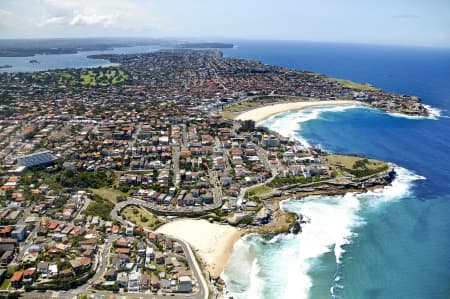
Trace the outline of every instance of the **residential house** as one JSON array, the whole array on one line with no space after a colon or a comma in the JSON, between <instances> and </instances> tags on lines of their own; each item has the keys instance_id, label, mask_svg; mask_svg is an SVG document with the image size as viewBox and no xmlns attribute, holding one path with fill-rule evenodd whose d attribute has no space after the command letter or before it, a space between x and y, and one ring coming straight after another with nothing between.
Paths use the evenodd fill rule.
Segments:
<instances>
[{"instance_id":1,"label":"residential house","mask_svg":"<svg viewBox=\"0 0 450 299\"><path fill-rule=\"evenodd\" d=\"M22 284L22 280L24 272L25 271L16 271L12 276L10 280L11 286L15 288L20 288Z\"/></svg>"},{"instance_id":2,"label":"residential house","mask_svg":"<svg viewBox=\"0 0 450 299\"><path fill-rule=\"evenodd\" d=\"M26 269L23 273L23 281L22 279L23 284L31 285L33 283L35 276L36 270L37 269L33 267Z\"/></svg>"},{"instance_id":3,"label":"residential house","mask_svg":"<svg viewBox=\"0 0 450 299\"><path fill-rule=\"evenodd\" d=\"M117 277L117 273L115 269L108 269L105 274L104 277L106 281L116 281Z\"/></svg>"},{"instance_id":4,"label":"residential house","mask_svg":"<svg viewBox=\"0 0 450 299\"><path fill-rule=\"evenodd\" d=\"M192 289L193 285L191 277L187 276L179 276L178 281L177 292L184 293L188 293L192 292Z\"/></svg>"},{"instance_id":5,"label":"residential house","mask_svg":"<svg viewBox=\"0 0 450 299\"><path fill-rule=\"evenodd\" d=\"M127 287L128 285L128 273L125 272L121 272L117 274L117 284L121 287Z\"/></svg>"}]
</instances>

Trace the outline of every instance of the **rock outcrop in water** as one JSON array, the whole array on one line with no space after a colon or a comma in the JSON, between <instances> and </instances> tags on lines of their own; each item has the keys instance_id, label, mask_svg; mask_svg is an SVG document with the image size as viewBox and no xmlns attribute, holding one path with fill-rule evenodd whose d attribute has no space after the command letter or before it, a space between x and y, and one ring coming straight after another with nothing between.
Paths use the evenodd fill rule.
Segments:
<instances>
[{"instance_id":1,"label":"rock outcrop in water","mask_svg":"<svg viewBox=\"0 0 450 299\"><path fill-rule=\"evenodd\" d=\"M297 220L290 229L290 232L293 234L297 234L302 232L302 228L299 220Z\"/></svg>"}]
</instances>

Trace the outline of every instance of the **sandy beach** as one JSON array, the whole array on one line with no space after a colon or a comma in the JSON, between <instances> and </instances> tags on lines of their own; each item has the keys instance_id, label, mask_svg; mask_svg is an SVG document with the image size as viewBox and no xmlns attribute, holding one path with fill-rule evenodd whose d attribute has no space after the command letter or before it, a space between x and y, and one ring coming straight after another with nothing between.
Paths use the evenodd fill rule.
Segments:
<instances>
[{"instance_id":1,"label":"sandy beach","mask_svg":"<svg viewBox=\"0 0 450 299\"><path fill-rule=\"evenodd\" d=\"M170 222L158 228L157 232L173 236L188 242L201 258L206 267L210 272L212 276L220 276L228 259L231 254L234 243L241 237L241 232L237 229L230 226L213 223L203 220L182 219Z\"/></svg>"},{"instance_id":2,"label":"sandy beach","mask_svg":"<svg viewBox=\"0 0 450 299\"><path fill-rule=\"evenodd\" d=\"M345 105L355 105L362 106L365 104L359 101L345 100L330 100L326 101L304 101L274 104L265 106L247 111L241 114L236 117L237 120L252 120L258 122L280 113L289 111L294 110L298 110L310 107L319 106L336 105L340 106Z\"/></svg>"}]
</instances>

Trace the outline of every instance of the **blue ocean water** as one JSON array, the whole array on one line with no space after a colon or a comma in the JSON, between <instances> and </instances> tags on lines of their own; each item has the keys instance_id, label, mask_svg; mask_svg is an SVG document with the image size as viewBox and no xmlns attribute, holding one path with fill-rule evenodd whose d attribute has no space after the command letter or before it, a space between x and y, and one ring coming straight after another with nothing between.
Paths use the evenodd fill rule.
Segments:
<instances>
[{"instance_id":1,"label":"blue ocean water","mask_svg":"<svg viewBox=\"0 0 450 299\"><path fill-rule=\"evenodd\" d=\"M226 56L257 59L265 63L322 73L330 76L371 83L386 90L420 96L425 103L442 110L439 119L407 119L364 108L356 107L346 108L326 107L282 114L269 120L264 124L284 134L309 141L331 151L360 154L397 163L399 176L392 186L380 191L368 194L310 198L303 201L288 201L283 203L284 209L308 215L312 219L300 236L278 236L271 238L254 235L248 236L238 242L224 274L230 292L238 298L450 298L450 218L447 211L450 211L450 121L448 112L450 108L450 49L441 49L298 42L236 41L237 48L223 50ZM24 58L0 58L0 65L10 64L15 67L1 71L32 71L70 67L88 67L107 65L107 61L87 59L86 55L104 53L142 53L156 49L132 47L65 55L46 55ZM30 59L37 59L41 64L29 64Z\"/></svg>"},{"instance_id":2,"label":"blue ocean water","mask_svg":"<svg viewBox=\"0 0 450 299\"><path fill-rule=\"evenodd\" d=\"M39 55L24 57L0 57L0 65L9 65L13 67L9 68L0 68L0 72L31 72L51 70L55 69L74 68L87 68L103 66L103 67L115 65L104 59L93 59L86 57L90 55L107 54L127 54L146 53L156 51L163 48L156 46L133 46L131 47L120 47L108 50L94 51L84 51L73 54ZM30 60L36 60L40 63L30 63Z\"/></svg>"},{"instance_id":3,"label":"blue ocean water","mask_svg":"<svg viewBox=\"0 0 450 299\"><path fill-rule=\"evenodd\" d=\"M450 49L442 49L280 42L242 42L237 50L228 50L226 55L258 59L268 63L323 73L330 76L351 79L358 82L369 82L386 90L420 96L424 103L441 109L441 117L434 119L409 119L366 108L356 107L346 108L324 107L282 114L268 120L263 123L283 134L301 139L330 151L359 154L390 161L398 165L398 178L391 187L368 194L309 198L303 201L286 201L282 206L287 210L305 214L311 218L311 224L305 225L303 233L296 237L277 237L271 240L253 234L238 242L224 273L229 292L239 298L450 298L450 185L450 120L447 113L450 108ZM246 259L250 270L236 267Z\"/></svg>"}]
</instances>

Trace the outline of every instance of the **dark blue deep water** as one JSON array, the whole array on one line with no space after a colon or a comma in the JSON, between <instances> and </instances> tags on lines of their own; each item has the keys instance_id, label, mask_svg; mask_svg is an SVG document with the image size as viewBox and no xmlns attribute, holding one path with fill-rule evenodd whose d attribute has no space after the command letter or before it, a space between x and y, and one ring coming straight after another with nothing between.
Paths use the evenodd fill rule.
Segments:
<instances>
[{"instance_id":1,"label":"dark blue deep water","mask_svg":"<svg viewBox=\"0 0 450 299\"><path fill-rule=\"evenodd\" d=\"M434 119L411 119L392 116L382 112L368 109L349 109L342 113L323 111L318 118L301 123L295 134L330 151L359 154L393 162L427 179L411 182L410 191L399 199L375 209L360 209L357 214L365 223L353 229L354 235L348 244L342 247L346 250L337 266L332 251L321 256L309 272L313 282L308 297L315 298L331 297L330 287L337 285L334 280L338 276L339 285L332 294L339 298L450 298L450 120L447 115L450 108L450 49L415 48L357 45L280 42L240 42L238 49L226 51L226 55L256 59L266 63L322 73L334 77L350 79L357 82L367 82L389 91L420 96L424 103L441 109L441 117Z\"/></svg>"},{"instance_id":2,"label":"dark blue deep water","mask_svg":"<svg viewBox=\"0 0 450 299\"><path fill-rule=\"evenodd\" d=\"M434 119L411 119L396 117L375 110L355 108L344 111L324 111L311 120L304 121L297 117L300 126L287 133L305 139L330 151L359 154L390 161L409 171L407 178L413 174L427 179L406 179L382 194L354 197L316 199L305 203L287 202L286 209L308 213L315 217L311 223L298 238L267 242L259 237L251 237L238 243L225 272L230 290L237 293L236 298L347 298L351 299L400 298L450 298L450 118L450 49L441 49L342 44L294 42L236 41L237 48L223 50L226 56L257 59L265 63L322 73L332 77L350 79L357 82L367 82L389 91L420 96L424 103L440 109L441 117ZM2 71L33 71L51 68L104 66L105 61L93 61L86 58L87 52L72 55L51 55L39 57L40 66L30 66L28 58L2 58L0 64L12 64L15 68ZM129 53L153 51L154 49L125 48L110 51L114 53ZM290 113L274 118L273 123L295 115ZM374 200L387 202L377 206ZM331 218L335 223L325 221Z\"/></svg>"}]
</instances>

